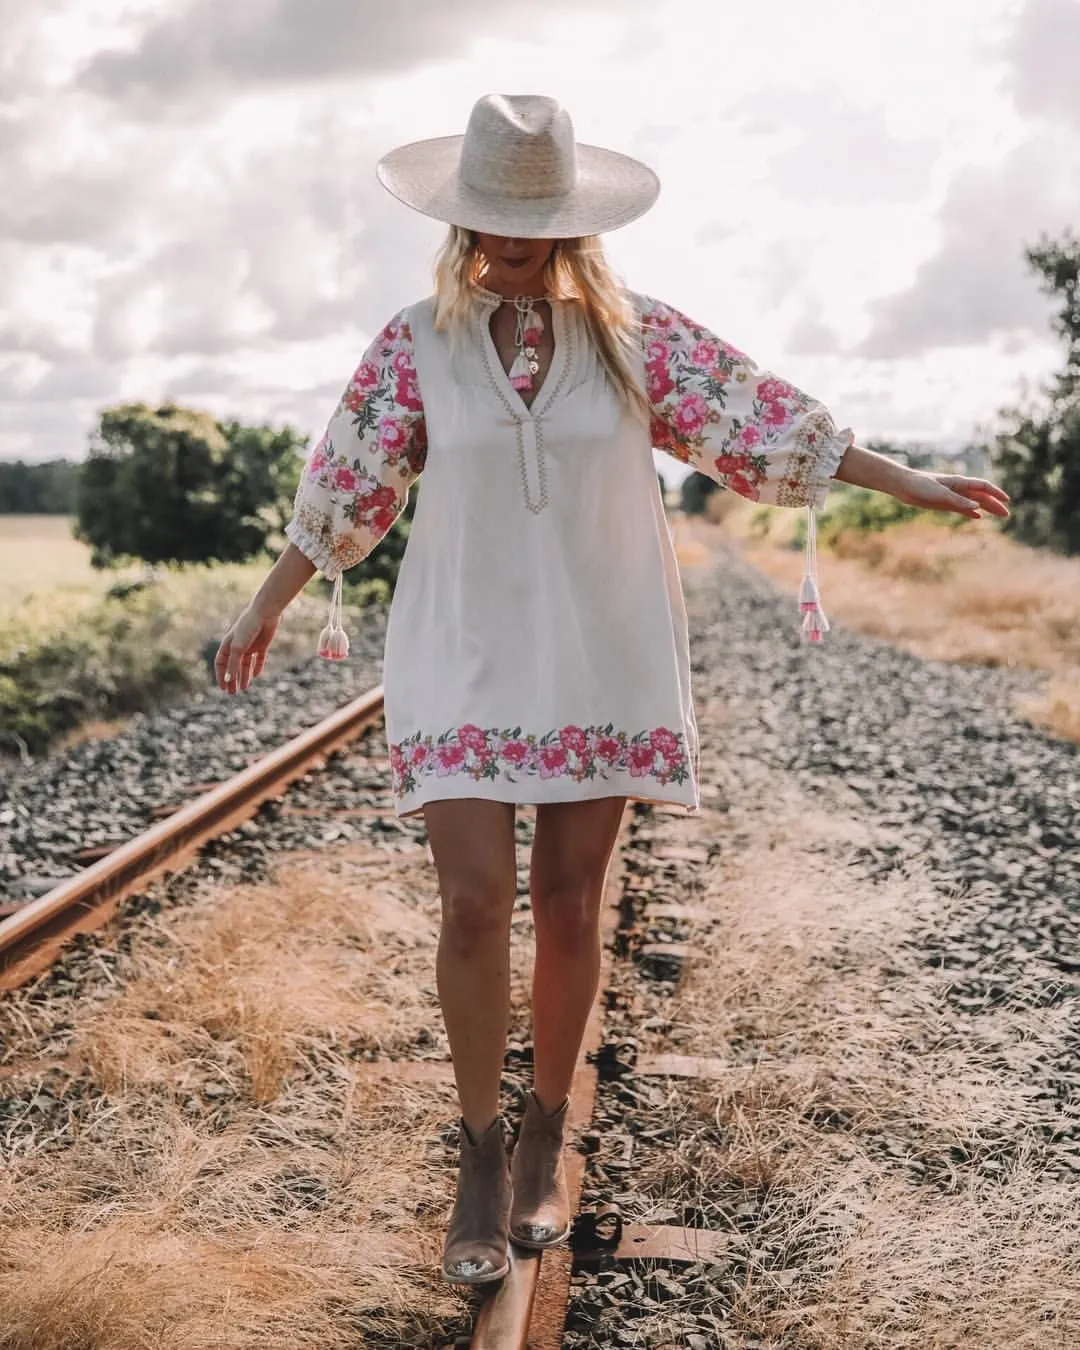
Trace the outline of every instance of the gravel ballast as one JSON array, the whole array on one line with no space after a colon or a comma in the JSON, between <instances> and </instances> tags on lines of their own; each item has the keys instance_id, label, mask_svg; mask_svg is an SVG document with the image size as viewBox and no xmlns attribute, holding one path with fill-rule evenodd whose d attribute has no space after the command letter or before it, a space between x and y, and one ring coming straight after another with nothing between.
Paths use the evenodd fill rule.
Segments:
<instances>
[{"instance_id":1,"label":"gravel ballast","mask_svg":"<svg viewBox=\"0 0 1080 1350\"><path fill-rule=\"evenodd\" d=\"M917 936L929 962L954 972L957 1006L984 1009L1013 970L1040 993L1034 1007L1059 1007L1080 993L1080 748L1027 725L1011 711L1015 694L1034 689L1042 678L1028 673L925 662L873 640L834 628L820 649L799 644L796 605L730 552L713 567L687 573L705 805L767 796L772 782L793 781L823 810L865 823L869 839L856 861L867 879L877 881L916 863L942 893L970 893L947 926ZM339 665L317 662L274 673L234 700L213 692L165 714L137 720L121 734L13 772L0 790L0 889L17 898L26 882L71 871L74 850L121 840L148 824L152 807L183 800L193 785L221 779L379 680L383 629L376 615L352 629L354 659ZM594 1133L602 1137L586 1181L587 1203L616 1199L628 1221L724 1227L723 1204L664 1210L637 1185L637 1168L669 1150L682 1106L664 1080L634 1078L633 1065L642 1001L654 1028L663 1026L677 995L680 963L622 950L606 1018L607 1051L626 1061L603 1073ZM420 822L395 819L387 790L383 739L376 732L362 758L342 756L292 789L288 813L267 805L258 818L205 851L197 871L232 879L266 876L280 850L325 848L341 840L376 839L388 847L423 836ZM720 1346L726 1294L717 1269L702 1265L651 1272L602 1270L578 1276L566 1345ZM681 857L662 861L666 816L637 808L626 865L651 904L695 904L696 853L712 860L713 845L700 839ZM1080 1043L1042 1065L1031 1092L1046 1095L1059 1175L1080 1175ZM0 1110L0 1132L15 1153L34 1112L36 1132L47 1123L61 1141L70 1107L43 1082L35 1100L10 1097ZM76 944L54 979L81 997L113 960L88 957L108 940L97 935ZM634 941L684 943L693 933L678 918L651 923ZM181 901L192 881L177 877L134 906ZM626 1306L644 1310L669 1339L643 1339L644 1324L626 1322ZM510 1053L511 1070L529 1059L527 1046ZM743 1220L748 1232L761 1224L761 1206ZM737 834L721 846L737 850Z\"/></svg>"}]
</instances>

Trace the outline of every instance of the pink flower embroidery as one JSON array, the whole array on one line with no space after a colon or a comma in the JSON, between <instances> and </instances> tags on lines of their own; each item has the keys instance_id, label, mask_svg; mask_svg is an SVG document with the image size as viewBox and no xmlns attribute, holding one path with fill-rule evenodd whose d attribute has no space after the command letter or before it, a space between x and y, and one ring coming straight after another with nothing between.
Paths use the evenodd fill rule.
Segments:
<instances>
[{"instance_id":1,"label":"pink flower embroidery","mask_svg":"<svg viewBox=\"0 0 1080 1350\"><path fill-rule=\"evenodd\" d=\"M658 784L686 783L692 774L680 733L661 726L629 737L625 732L612 733L608 728L571 725L536 736L524 737L470 723L450 729L437 738L420 733L389 749L395 792L402 796L414 792L419 778L432 773L441 778L464 772L476 780L534 774L545 781L566 776L578 781L628 772L634 778L653 777Z\"/></svg>"},{"instance_id":2,"label":"pink flower embroidery","mask_svg":"<svg viewBox=\"0 0 1080 1350\"><path fill-rule=\"evenodd\" d=\"M415 412L423 412L423 406L415 374L411 372L407 375L400 377L397 382L395 392L395 401L399 407Z\"/></svg>"},{"instance_id":3,"label":"pink flower embroidery","mask_svg":"<svg viewBox=\"0 0 1080 1350\"><path fill-rule=\"evenodd\" d=\"M405 446L407 438L405 424L389 415L382 419L379 429L379 444L384 450L394 452L399 451Z\"/></svg>"},{"instance_id":4,"label":"pink flower embroidery","mask_svg":"<svg viewBox=\"0 0 1080 1350\"><path fill-rule=\"evenodd\" d=\"M560 742L564 748L580 757L586 755L588 748L588 738L584 730L576 726L566 726L560 732Z\"/></svg>"},{"instance_id":5,"label":"pink flower embroidery","mask_svg":"<svg viewBox=\"0 0 1080 1350\"><path fill-rule=\"evenodd\" d=\"M770 375L757 386L756 396L760 401L767 404L782 401L799 401L799 392L793 385Z\"/></svg>"},{"instance_id":6,"label":"pink flower embroidery","mask_svg":"<svg viewBox=\"0 0 1080 1350\"><path fill-rule=\"evenodd\" d=\"M774 427L781 427L787 424L792 418L794 414L783 403L771 403L766 407L763 419L766 425Z\"/></svg>"},{"instance_id":7,"label":"pink flower embroidery","mask_svg":"<svg viewBox=\"0 0 1080 1350\"><path fill-rule=\"evenodd\" d=\"M630 745L628 757L630 764L630 773L632 777L642 777L653 772L654 766L655 752L651 745L638 743Z\"/></svg>"},{"instance_id":8,"label":"pink flower embroidery","mask_svg":"<svg viewBox=\"0 0 1080 1350\"><path fill-rule=\"evenodd\" d=\"M756 501L760 499L760 491L758 487L745 478L743 474L734 474L728 480L728 487L745 498Z\"/></svg>"},{"instance_id":9,"label":"pink flower embroidery","mask_svg":"<svg viewBox=\"0 0 1080 1350\"><path fill-rule=\"evenodd\" d=\"M595 755L609 765L615 763L620 753L620 742L616 737L602 735L596 738L595 747Z\"/></svg>"},{"instance_id":10,"label":"pink flower embroidery","mask_svg":"<svg viewBox=\"0 0 1080 1350\"><path fill-rule=\"evenodd\" d=\"M646 369L648 397L653 404L658 404L670 393L674 390L675 385L668 372L666 365L657 363L648 365Z\"/></svg>"},{"instance_id":11,"label":"pink flower embroidery","mask_svg":"<svg viewBox=\"0 0 1080 1350\"><path fill-rule=\"evenodd\" d=\"M663 367L667 365L669 358L669 348L666 342L659 340L653 340L648 343L646 357L646 364Z\"/></svg>"},{"instance_id":12,"label":"pink flower embroidery","mask_svg":"<svg viewBox=\"0 0 1080 1350\"><path fill-rule=\"evenodd\" d=\"M748 449L760 443L762 438L760 430L756 426L748 425L740 433L738 439L740 444L744 447Z\"/></svg>"},{"instance_id":13,"label":"pink flower embroidery","mask_svg":"<svg viewBox=\"0 0 1080 1350\"><path fill-rule=\"evenodd\" d=\"M379 372L374 363L364 360L359 366L353 376L352 383L356 388L368 393L375 389L379 382Z\"/></svg>"},{"instance_id":14,"label":"pink flower embroidery","mask_svg":"<svg viewBox=\"0 0 1080 1350\"><path fill-rule=\"evenodd\" d=\"M436 768L437 776L444 777L457 773L464 767L465 759L465 749L460 745L444 744L438 746L435 751Z\"/></svg>"},{"instance_id":15,"label":"pink flower embroidery","mask_svg":"<svg viewBox=\"0 0 1080 1350\"><path fill-rule=\"evenodd\" d=\"M458 741L468 749L478 753L487 750L487 735L481 728L472 724L466 724L458 730Z\"/></svg>"},{"instance_id":16,"label":"pink flower embroidery","mask_svg":"<svg viewBox=\"0 0 1080 1350\"><path fill-rule=\"evenodd\" d=\"M311 474L317 474L329 465L330 461L325 450L325 439L316 448L312 455L308 468Z\"/></svg>"},{"instance_id":17,"label":"pink flower embroidery","mask_svg":"<svg viewBox=\"0 0 1080 1350\"><path fill-rule=\"evenodd\" d=\"M567 766L566 752L562 746L543 746L538 749L537 756L540 767L540 778L548 779L562 775L565 771Z\"/></svg>"},{"instance_id":18,"label":"pink flower embroidery","mask_svg":"<svg viewBox=\"0 0 1080 1350\"><path fill-rule=\"evenodd\" d=\"M524 740L511 740L504 743L501 750L502 758L515 768L520 768L527 760L529 756L529 746Z\"/></svg>"},{"instance_id":19,"label":"pink flower embroidery","mask_svg":"<svg viewBox=\"0 0 1080 1350\"><path fill-rule=\"evenodd\" d=\"M697 436L703 428L708 414L708 406L702 394L687 394L674 409L673 419L679 432L687 436Z\"/></svg>"},{"instance_id":20,"label":"pink flower embroidery","mask_svg":"<svg viewBox=\"0 0 1080 1350\"><path fill-rule=\"evenodd\" d=\"M729 474L738 472L748 467L750 462L748 454L722 454L715 459L715 466L718 473Z\"/></svg>"},{"instance_id":21,"label":"pink flower embroidery","mask_svg":"<svg viewBox=\"0 0 1080 1350\"><path fill-rule=\"evenodd\" d=\"M667 728L656 728L650 734L649 740L652 747L666 759L672 759L681 755L680 737Z\"/></svg>"},{"instance_id":22,"label":"pink flower embroidery","mask_svg":"<svg viewBox=\"0 0 1080 1350\"><path fill-rule=\"evenodd\" d=\"M359 481L356 474L350 467L339 467L334 474L334 482L337 489L347 492L355 492L359 486Z\"/></svg>"},{"instance_id":23,"label":"pink flower embroidery","mask_svg":"<svg viewBox=\"0 0 1080 1350\"><path fill-rule=\"evenodd\" d=\"M690 359L695 366L710 369L716 364L719 358L719 349L716 343L708 339L702 339L695 343L690 354Z\"/></svg>"}]
</instances>

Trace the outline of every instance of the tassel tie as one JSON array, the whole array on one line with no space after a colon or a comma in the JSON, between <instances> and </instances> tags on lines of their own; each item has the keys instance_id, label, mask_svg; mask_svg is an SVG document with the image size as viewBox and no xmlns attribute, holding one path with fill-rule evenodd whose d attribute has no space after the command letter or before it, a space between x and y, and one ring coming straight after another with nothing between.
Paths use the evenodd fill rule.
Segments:
<instances>
[{"instance_id":1,"label":"tassel tie","mask_svg":"<svg viewBox=\"0 0 1080 1350\"><path fill-rule=\"evenodd\" d=\"M805 555L805 569L799 595L800 611L802 615L801 637L804 642L820 643L830 626L821 603L817 574L816 514L813 505L807 505L808 512Z\"/></svg>"},{"instance_id":2,"label":"tassel tie","mask_svg":"<svg viewBox=\"0 0 1080 1350\"><path fill-rule=\"evenodd\" d=\"M318 655L322 658L330 660L344 660L349 654L349 638L342 625L342 578L340 572L335 579L330 604L328 622L320 634L318 646Z\"/></svg>"},{"instance_id":3,"label":"tassel tie","mask_svg":"<svg viewBox=\"0 0 1080 1350\"><path fill-rule=\"evenodd\" d=\"M515 342L518 350L509 372L509 381L516 391L530 391L533 387L533 380L539 369L537 351L544 329L543 320L533 307L533 298L529 296L519 296L513 301L517 315Z\"/></svg>"}]
</instances>

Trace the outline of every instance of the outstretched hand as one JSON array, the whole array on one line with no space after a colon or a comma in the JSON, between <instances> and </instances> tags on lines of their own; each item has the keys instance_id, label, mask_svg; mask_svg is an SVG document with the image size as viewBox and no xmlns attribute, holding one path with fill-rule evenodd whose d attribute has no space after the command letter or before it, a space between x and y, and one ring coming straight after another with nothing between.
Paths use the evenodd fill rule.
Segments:
<instances>
[{"instance_id":1,"label":"outstretched hand","mask_svg":"<svg viewBox=\"0 0 1080 1350\"><path fill-rule=\"evenodd\" d=\"M971 518L981 518L983 511L1001 517L1007 517L1009 497L1003 490L987 480L948 474L937 474L919 470L909 470L892 491L893 496L908 505L925 509L952 512Z\"/></svg>"},{"instance_id":2,"label":"outstretched hand","mask_svg":"<svg viewBox=\"0 0 1080 1350\"><path fill-rule=\"evenodd\" d=\"M251 682L261 674L269 647L279 626L280 616L257 613L249 607L239 617L224 636L215 659L215 674L219 687L231 695L247 689Z\"/></svg>"}]
</instances>

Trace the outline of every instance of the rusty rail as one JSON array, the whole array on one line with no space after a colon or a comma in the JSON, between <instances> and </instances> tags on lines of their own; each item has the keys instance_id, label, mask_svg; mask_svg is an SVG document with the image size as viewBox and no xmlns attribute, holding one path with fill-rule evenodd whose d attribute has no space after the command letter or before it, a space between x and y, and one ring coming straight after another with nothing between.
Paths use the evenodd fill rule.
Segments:
<instances>
[{"instance_id":1,"label":"rusty rail","mask_svg":"<svg viewBox=\"0 0 1080 1350\"><path fill-rule=\"evenodd\" d=\"M142 888L153 876L178 869L204 844L252 816L265 800L279 795L289 783L321 764L329 754L360 735L383 714L383 690L381 685L336 710L333 714L109 853L104 858L0 922L0 991L14 989L50 966L63 944L77 933L92 931L107 922L123 899Z\"/></svg>"}]
</instances>

